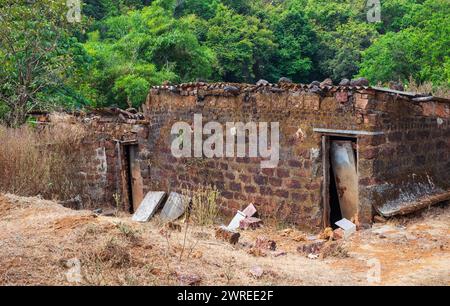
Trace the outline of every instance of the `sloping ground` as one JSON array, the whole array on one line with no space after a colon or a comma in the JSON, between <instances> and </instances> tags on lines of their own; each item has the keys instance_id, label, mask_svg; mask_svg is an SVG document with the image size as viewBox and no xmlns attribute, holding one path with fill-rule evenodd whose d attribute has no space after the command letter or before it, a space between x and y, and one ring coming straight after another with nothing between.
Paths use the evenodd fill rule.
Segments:
<instances>
[{"instance_id":1,"label":"sloping ground","mask_svg":"<svg viewBox=\"0 0 450 306\"><path fill-rule=\"evenodd\" d=\"M90 211L76 211L64 208L56 203L35 198L23 198L11 195L0 196L0 285L26 284L83 284L156 285L196 283L207 285L273 285L277 284L296 285L381 284L450 285L450 254L449 250L450 214L448 207L436 207L411 217L396 218L385 224L377 224L371 229L358 232L342 245L338 252L324 253L325 258L310 259L295 251L307 235L293 230L279 230L267 227L253 231L242 231L239 245L233 246L214 238L214 229L182 225L181 232L168 228L156 220L143 224L132 222L130 216L112 217L95 216ZM264 255L252 248L257 236L264 235L277 242L277 251L268 251Z\"/></svg>"}]
</instances>

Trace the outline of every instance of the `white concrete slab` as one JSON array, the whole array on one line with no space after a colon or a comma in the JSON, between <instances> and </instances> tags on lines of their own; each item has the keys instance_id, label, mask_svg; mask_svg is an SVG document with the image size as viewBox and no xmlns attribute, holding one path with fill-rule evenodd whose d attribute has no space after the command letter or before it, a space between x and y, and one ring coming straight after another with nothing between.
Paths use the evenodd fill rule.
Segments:
<instances>
[{"instance_id":1,"label":"white concrete slab","mask_svg":"<svg viewBox=\"0 0 450 306\"><path fill-rule=\"evenodd\" d=\"M175 192L171 192L165 204L161 213L161 216L163 220L169 221L173 221L177 219L183 215L190 201L190 199L183 195Z\"/></svg>"},{"instance_id":2,"label":"white concrete slab","mask_svg":"<svg viewBox=\"0 0 450 306\"><path fill-rule=\"evenodd\" d=\"M356 225L352 222L347 219L344 218L334 223L342 229L344 230L344 237L347 238L356 231Z\"/></svg>"},{"instance_id":3,"label":"white concrete slab","mask_svg":"<svg viewBox=\"0 0 450 306\"><path fill-rule=\"evenodd\" d=\"M166 195L166 193L162 191L157 192L148 192L138 208L134 214L132 218L133 221L142 222L148 222L160 206Z\"/></svg>"},{"instance_id":4,"label":"white concrete slab","mask_svg":"<svg viewBox=\"0 0 450 306\"><path fill-rule=\"evenodd\" d=\"M238 210L236 214L230 223L227 228L228 230L233 231L239 228L240 224L240 221L245 219L246 217L246 215L242 212Z\"/></svg>"}]
</instances>

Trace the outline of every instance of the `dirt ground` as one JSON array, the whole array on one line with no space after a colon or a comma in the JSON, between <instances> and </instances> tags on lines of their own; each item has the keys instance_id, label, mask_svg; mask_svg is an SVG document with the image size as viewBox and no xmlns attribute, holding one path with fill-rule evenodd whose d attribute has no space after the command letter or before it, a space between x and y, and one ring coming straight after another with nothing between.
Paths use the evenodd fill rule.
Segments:
<instances>
[{"instance_id":1,"label":"dirt ground","mask_svg":"<svg viewBox=\"0 0 450 306\"><path fill-rule=\"evenodd\" d=\"M384 223L377 223L370 229L359 231L347 239L327 243L318 256L298 252L297 248L316 238L309 234L290 229L279 229L267 226L256 230L241 231L239 243L234 246L214 238L214 227L199 227L180 222L181 230L169 228L156 218L148 223L135 223L128 214L117 217L96 216L91 211L76 211L65 208L53 202L35 198L24 198L12 195L0 195L0 285L32 285L36 284L55 285L176 285L192 284L209 285L450 285L450 254L449 250L450 212L448 205L435 207L411 216L391 219ZM256 249L254 245L257 237L263 236L275 241L277 246L275 251Z\"/></svg>"}]
</instances>

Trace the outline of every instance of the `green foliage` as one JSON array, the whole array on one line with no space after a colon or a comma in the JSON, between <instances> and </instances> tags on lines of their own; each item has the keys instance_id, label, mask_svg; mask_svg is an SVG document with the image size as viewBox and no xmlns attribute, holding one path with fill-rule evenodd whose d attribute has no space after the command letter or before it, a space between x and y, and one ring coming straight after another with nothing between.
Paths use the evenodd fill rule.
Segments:
<instances>
[{"instance_id":1,"label":"green foliage","mask_svg":"<svg viewBox=\"0 0 450 306\"><path fill-rule=\"evenodd\" d=\"M353 21L351 21L343 25L338 26L328 39L324 39L325 45L333 52L333 56L322 60L319 64L326 74L337 80L344 78L350 78L358 73L363 50L364 50L370 46L374 38L377 37L377 33L373 25L366 23L360 23Z\"/></svg>"},{"instance_id":2,"label":"green foliage","mask_svg":"<svg viewBox=\"0 0 450 306\"><path fill-rule=\"evenodd\" d=\"M421 82L430 81L438 85L442 84L450 86L447 75L449 62L450 38L450 3L445 0L427 0L417 9L413 11L407 16L408 26L398 32L389 32L377 40L365 51L360 73L374 82L378 81L385 82L394 79L406 82L410 76Z\"/></svg>"},{"instance_id":3,"label":"green foliage","mask_svg":"<svg viewBox=\"0 0 450 306\"><path fill-rule=\"evenodd\" d=\"M139 106L145 99L150 85L159 84L166 80L179 82L191 80L197 78L207 78L211 75L214 56L207 47L200 45L195 34L186 25L187 21L183 18L179 19L173 18L170 12L154 4L140 10L127 12L127 14L108 18L104 21L102 34L97 31L89 34L85 48L93 58L95 63L89 83L94 84L95 91L94 95L98 105L106 105L112 103L122 106Z\"/></svg>"},{"instance_id":4,"label":"green foliage","mask_svg":"<svg viewBox=\"0 0 450 306\"><path fill-rule=\"evenodd\" d=\"M88 0L84 0L82 8L83 24L69 24L66 20L67 7L65 1L41 0L29 5L26 0L2 0L0 11L0 63L0 118L14 124L25 123L26 113L33 109L80 108L86 105L97 106L117 105L123 107L138 106L144 101L150 86L164 82L185 82L203 79L214 81L253 82L261 78L274 82L283 76L304 83L331 77L336 81L357 76L367 77L372 83L400 80L407 82L411 76L419 82L450 86L450 3L446 0L382 0L381 23L367 23L367 0Z\"/></svg>"},{"instance_id":5,"label":"green foliage","mask_svg":"<svg viewBox=\"0 0 450 306\"><path fill-rule=\"evenodd\" d=\"M317 38L312 26L309 22L302 10L304 4L302 0L292 0L286 10L276 10L271 18L271 27L274 33L278 47L272 62L274 64L273 71L275 74L270 79L277 79L282 76L288 77L297 82L304 82L308 80L314 68L312 58L317 50Z\"/></svg>"},{"instance_id":6,"label":"green foliage","mask_svg":"<svg viewBox=\"0 0 450 306\"><path fill-rule=\"evenodd\" d=\"M236 82L240 82L251 81L260 76L260 69L267 65L271 53L275 46L272 32L264 28L260 21L255 17L240 15L223 5L219 5L217 9L215 17L209 20L208 25L207 39L206 44L213 50L217 57L218 65L215 70L214 77L217 80L224 80Z\"/></svg>"},{"instance_id":7,"label":"green foliage","mask_svg":"<svg viewBox=\"0 0 450 306\"><path fill-rule=\"evenodd\" d=\"M219 1L217 0L185 0L179 1L180 3L175 9L175 14L177 17L182 16L193 14L203 19L209 19L215 16L216 11Z\"/></svg>"},{"instance_id":8,"label":"green foliage","mask_svg":"<svg viewBox=\"0 0 450 306\"><path fill-rule=\"evenodd\" d=\"M63 2L48 0L32 2L13 0L4 0L0 9L1 30L0 35L0 60L2 64L0 68L0 99L3 106L4 117L8 124L14 126L22 124L26 121L27 113L36 109L55 107L52 93L68 79L77 70L76 65L82 66L84 49L78 43L76 38L71 37L71 31L77 30L75 26L70 26L66 19L67 8Z\"/></svg>"}]
</instances>

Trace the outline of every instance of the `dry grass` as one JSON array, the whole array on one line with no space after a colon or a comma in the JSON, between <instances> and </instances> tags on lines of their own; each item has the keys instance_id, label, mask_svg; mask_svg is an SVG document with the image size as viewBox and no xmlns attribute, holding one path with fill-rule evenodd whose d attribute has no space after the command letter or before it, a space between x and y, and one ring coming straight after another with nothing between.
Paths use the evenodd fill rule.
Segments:
<instances>
[{"instance_id":1,"label":"dry grass","mask_svg":"<svg viewBox=\"0 0 450 306\"><path fill-rule=\"evenodd\" d=\"M193 191L183 191L183 194L187 196L192 199L190 214L190 218L195 224L204 226L208 225L212 225L216 223L219 211L218 200L220 194L217 188L209 185L206 186L200 185Z\"/></svg>"},{"instance_id":2,"label":"dry grass","mask_svg":"<svg viewBox=\"0 0 450 306\"><path fill-rule=\"evenodd\" d=\"M43 128L36 128L29 126L25 126L15 129L0 126L0 192L7 192L27 196L41 195L46 198L55 199L69 199L79 194L82 189L81 180L76 179L80 164L84 161L78 150L82 140L86 133L83 127L70 121L62 115L54 114L52 120L52 124Z\"/></svg>"},{"instance_id":3,"label":"dry grass","mask_svg":"<svg viewBox=\"0 0 450 306\"><path fill-rule=\"evenodd\" d=\"M435 86L430 82L419 83L411 77L410 78L407 85L405 86L405 90L413 92L422 93L430 93L435 96L440 97L446 98L450 98L450 88L447 86Z\"/></svg>"},{"instance_id":4,"label":"dry grass","mask_svg":"<svg viewBox=\"0 0 450 306\"><path fill-rule=\"evenodd\" d=\"M55 203L37 198L24 198L11 195L0 196L0 246L0 285L26 284L71 285L77 284L67 278L71 268L79 268L80 284L103 285L174 285L194 281L203 285L305 285L368 284L367 277L368 269L367 260L376 258L382 262L382 284L449 284L449 248L448 227L450 220L450 207L435 207L412 218L405 229L397 229L393 236L381 239L370 230L357 232L345 245L330 243L323 258L311 259L297 252L297 247L304 242L294 239L296 231L283 231L268 227L242 232L239 243L233 246L213 238L213 228L190 225L188 231L168 230L160 233L161 225L156 220L146 223L131 222L130 217L93 217L91 212L70 210ZM257 237L263 235L277 242L277 251L267 251L266 257L249 256L248 251L254 244ZM264 274L260 277L254 277L250 271L256 266L261 267ZM274 256L279 251L286 252L284 256ZM389 220L387 224L394 225L396 220Z\"/></svg>"}]
</instances>

